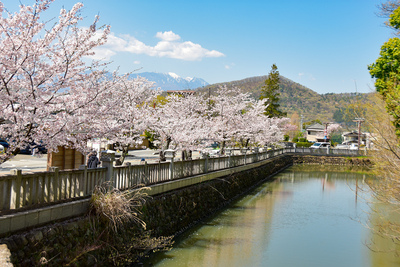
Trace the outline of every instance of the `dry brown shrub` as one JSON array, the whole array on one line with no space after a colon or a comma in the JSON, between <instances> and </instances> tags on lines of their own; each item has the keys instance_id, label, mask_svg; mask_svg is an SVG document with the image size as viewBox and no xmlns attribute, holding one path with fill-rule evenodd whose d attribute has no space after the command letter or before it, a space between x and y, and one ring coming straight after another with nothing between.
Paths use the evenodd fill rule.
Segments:
<instances>
[{"instance_id":1,"label":"dry brown shrub","mask_svg":"<svg viewBox=\"0 0 400 267\"><path fill-rule=\"evenodd\" d=\"M146 229L146 223L137 216L140 214L139 208L145 203L147 195L146 191L151 189L147 187L141 187L137 189L122 191L102 185L104 186L97 186L94 191L90 203L90 213L95 215L98 221L106 224L107 228L115 232L116 232L127 223L133 222Z\"/></svg>"}]
</instances>

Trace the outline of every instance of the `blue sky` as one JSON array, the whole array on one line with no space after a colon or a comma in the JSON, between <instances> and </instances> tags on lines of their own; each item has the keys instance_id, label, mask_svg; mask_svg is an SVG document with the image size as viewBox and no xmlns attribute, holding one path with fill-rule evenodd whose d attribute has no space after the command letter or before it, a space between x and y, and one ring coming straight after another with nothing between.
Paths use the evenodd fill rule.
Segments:
<instances>
[{"instance_id":1,"label":"blue sky","mask_svg":"<svg viewBox=\"0 0 400 267\"><path fill-rule=\"evenodd\" d=\"M183 77L199 77L210 83L226 82L268 74L274 62L277 66L280 74L319 93L366 92L373 90L373 82L368 72L367 65L373 63L379 55L380 46L392 35L391 31L383 26L384 19L376 17L377 5L382 1L372 0L305 0L301 1L295 0L278 1L274 0L222 1L215 0L189 1L172 0L168 1L140 0L82 0L84 7L82 14L86 18L81 25L86 26L92 21L95 15L100 15L100 24L111 24L111 34L109 43L97 52L97 56L112 61L111 68L119 68L121 72L128 72L141 68L138 72L173 72ZM76 1L68 0L56 0L49 12L51 16L57 16L61 6L70 9ZM16 10L19 0L5 0L4 5L12 11ZM32 4L31 0L20 0L23 4Z\"/></svg>"}]
</instances>

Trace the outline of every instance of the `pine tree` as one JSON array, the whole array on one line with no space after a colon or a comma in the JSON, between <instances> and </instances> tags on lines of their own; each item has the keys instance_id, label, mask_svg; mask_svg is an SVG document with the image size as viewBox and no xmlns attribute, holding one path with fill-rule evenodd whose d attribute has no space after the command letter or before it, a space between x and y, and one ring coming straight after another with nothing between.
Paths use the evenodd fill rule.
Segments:
<instances>
[{"instance_id":1,"label":"pine tree","mask_svg":"<svg viewBox=\"0 0 400 267\"><path fill-rule=\"evenodd\" d=\"M279 110L280 105L279 102L280 98L279 97L280 93L278 92L279 90L279 85L280 81L279 72L276 65L274 64L273 64L270 72L267 79L266 78L265 84L262 88L260 99L264 99L267 98L266 106L264 114L267 116L272 117L283 117L287 116L287 113Z\"/></svg>"}]
</instances>

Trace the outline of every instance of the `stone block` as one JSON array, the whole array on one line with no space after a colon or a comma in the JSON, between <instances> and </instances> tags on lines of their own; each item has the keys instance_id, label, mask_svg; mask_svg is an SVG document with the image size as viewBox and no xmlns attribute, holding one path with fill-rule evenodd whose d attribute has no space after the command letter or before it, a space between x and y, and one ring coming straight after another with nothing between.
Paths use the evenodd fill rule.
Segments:
<instances>
[{"instance_id":1,"label":"stone block","mask_svg":"<svg viewBox=\"0 0 400 267\"><path fill-rule=\"evenodd\" d=\"M73 209L72 214L74 216L78 216L86 213L89 207L89 201L80 201L73 205Z\"/></svg>"},{"instance_id":2,"label":"stone block","mask_svg":"<svg viewBox=\"0 0 400 267\"><path fill-rule=\"evenodd\" d=\"M51 209L41 209L43 210L39 210L39 224L46 223L51 221Z\"/></svg>"},{"instance_id":3,"label":"stone block","mask_svg":"<svg viewBox=\"0 0 400 267\"><path fill-rule=\"evenodd\" d=\"M73 209L72 205L68 204L63 204L62 207L62 211L64 215L64 216L68 217L69 216L73 216Z\"/></svg>"},{"instance_id":4,"label":"stone block","mask_svg":"<svg viewBox=\"0 0 400 267\"><path fill-rule=\"evenodd\" d=\"M44 237L42 231L38 230L40 231L35 232L34 236L34 240L37 242L40 242L43 238Z\"/></svg>"},{"instance_id":5,"label":"stone block","mask_svg":"<svg viewBox=\"0 0 400 267\"><path fill-rule=\"evenodd\" d=\"M11 222L11 218L8 216L1 216L0 219L0 234L2 234L10 232Z\"/></svg>"},{"instance_id":6,"label":"stone block","mask_svg":"<svg viewBox=\"0 0 400 267\"><path fill-rule=\"evenodd\" d=\"M82 212L82 203L78 202L79 203L75 203L72 205L72 209L71 216L77 216L81 214Z\"/></svg>"},{"instance_id":7,"label":"stone block","mask_svg":"<svg viewBox=\"0 0 400 267\"><path fill-rule=\"evenodd\" d=\"M10 227L10 231L14 231L19 230L25 228L26 223L25 222L25 218L26 214L24 213L20 214L16 214L11 217Z\"/></svg>"},{"instance_id":8,"label":"stone block","mask_svg":"<svg viewBox=\"0 0 400 267\"><path fill-rule=\"evenodd\" d=\"M28 227L37 225L39 221L39 216L38 212L33 212L31 213L27 213L25 216L25 227Z\"/></svg>"},{"instance_id":9,"label":"stone block","mask_svg":"<svg viewBox=\"0 0 400 267\"><path fill-rule=\"evenodd\" d=\"M88 210L90 205L89 201L85 201L83 202L82 203L82 208L87 211Z\"/></svg>"},{"instance_id":10,"label":"stone block","mask_svg":"<svg viewBox=\"0 0 400 267\"><path fill-rule=\"evenodd\" d=\"M56 220L64 218L65 215L63 213L63 207L58 205L58 206L55 207L51 209L51 221Z\"/></svg>"}]
</instances>

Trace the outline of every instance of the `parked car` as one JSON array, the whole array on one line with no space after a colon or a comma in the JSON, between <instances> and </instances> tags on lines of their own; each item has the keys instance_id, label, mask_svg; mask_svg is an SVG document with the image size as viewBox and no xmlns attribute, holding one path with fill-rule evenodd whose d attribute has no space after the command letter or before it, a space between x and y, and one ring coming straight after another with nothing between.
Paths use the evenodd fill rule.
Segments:
<instances>
[{"instance_id":1,"label":"parked car","mask_svg":"<svg viewBox=\"0 0 400 267\"><path fill-rule=\"evenodd\" d=\"M351 150L358 150L359 149L358 144L351 144L349 148Z\"/></svg>"},{"instance_id":2,"label":"parked car","mask_svg":"<svg viewBox=\"0 0 400 267\"><path fill-rule=\"evenodd\" d=\"M328 142L317 142L315 143L311 146L309 147L313 149L321 148L325 148L330 147L330 143Z\"/></svg>"},{"instance_id":3,"label":"parked car","mask_svg":"<svg viewBox=\"0 0 400 267\"><path fill-rule=\"evenodd\" d=\"M0 139L0 145L3 146L3 149L7 149L9 146L8 142L4 139Z\"/></svg>"},{"instance_id":4,"label":"parked car","mask_svg":"<svg viewBox=\"0 0 400 267\"><path fill-rule=\"evenodd\" d=\"M32 154L32 149L37 149L36 152L36 153L45 154L47 153L47 149L44 145L40 144L32 143L21 149L19 153L22 154Z\"/></svg>"}]
</instances>

